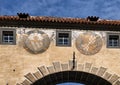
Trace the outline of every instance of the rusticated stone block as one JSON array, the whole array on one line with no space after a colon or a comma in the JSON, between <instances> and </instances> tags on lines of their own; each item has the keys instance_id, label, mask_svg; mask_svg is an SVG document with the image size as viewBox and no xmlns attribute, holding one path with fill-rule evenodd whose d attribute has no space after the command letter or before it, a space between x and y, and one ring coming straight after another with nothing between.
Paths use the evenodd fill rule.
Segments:
<instances>
[{"instance_id":1,"label":"rusticated stone block","mask_svg":"<svg viewBox=\"0 0 120 85\"><path fill-rule=\"evenodd\" d=\"M29 73L25 75L26 78L32 82L32 83L36 81L36 78L30 73Z\"/></svg>"},{"instance_id":2,"label":"rusticated stone block","mask_svg":"<svg viewBox=\"0 0 120 85\"><path fill-rule=\"evenodd\" d=\"M107 72L106 72L103 77L103 78L107 80L113 75L111 74Z\"/></svg>"},{"instance_id":3,"label":"rusticated stone block","mask_svg":"<svg viewBox=\"0 0 120 85\"><path fill-rule=\"evenodd\" d=\"M67 71L68 69L68 64L61 64L62 70L63 71Z\"/></svg>"},{"instance_id":4,"label":"rusticated stone block","mask_svg":"<svg viewBox=\"0 0 120 85\"><path fill-rule=\"evenodd\" d=\"M27 80L26 79L20 84L25 85L31 85L31 83Z\"/></svg>"},{"instance_id":5,"label":"rusticated stone block","mask_svg":"<svg viewBox=\"0 0 120 85\"><path fill-rule=\"evenodd\" d=\"M116 81L114 85L120 85L120 80L119 80L117 81Z\"/></svg>"},{"instance_id":6,"label":"rusticated stone block","mask_svg":"<svg viewBox=\"0 0 120 85\"><path fill-rule=\"evenodd\" d=\"M38 68L43 75L44 76L48 75L48 71L45 66L40 66L42 67L38 67Z\"/></svg>"},{"instance_id":7,"label":"rusticated stone block","mask_svg":"<svg viewBox=\"0 0 120 85\"><path fill-rule=\"evenodd\" d=\"M38 71L32 74L38 79L42 78L44 76Z\"/></svg>"},{"instance_id":8,"label":"rusticated stone block","mask_svg":"<svg viewBox=\"0 0 120 85\"><path fill-rule=\"evenodd\" d=\"M78 71L84 71L84 64L78 64Z\"/></svg>"},{"instance_id":9,"label":"rusticated stone block","mask_svg":"<svg viewBox=\"0 0 120 85\"><path fill-rule=\"evenodd\" d=\"M70 60L69 61L69 69L72 70L77 70L77 61L75 60L76 61Z\"/></svg>"},{"instance_id":10,"label":"rusticated stone block","mask_svg":"<svg viewBox=\"0 0 120 85\"><path fill-rule=\"evenodd\" d=\"M61 66L60 62L53 62L54 67L56 72L62 71L61 70Z\"/></svg>"},{"instance_id":11,"label":"rusticated stone block","mask_svg":"<svg viewBox=\"0 0 120 85\"><path fill-rule=\"evenodd\" d=\"M105 72L106 72L107 68L101 67L100 67L98 71L97 75L102 77Z\"/></svg>"},{"instance_id":12,"label":"rusticated stone block","mask_svg":"<svg viewBox=\"0 0 120 85\"><path fill-rule=\"evenodd\" d=\"M88 72L90 71L92 64L93 63L85 63L85 71Z\"/></svg>"},{"instance_id":13,"label":"rusticated stone block","mask_svg":"<svg viewBox=\"0 0 120 85\"><path fill-rule=\"evenodd\" d=\"M49 72L50 73L54 73L55 71L54 67L52 66L51 66L47 67L47 68Z\"/></svg>"},{"instance_id":14,"label":"rusticated stone block","mask_svg":"<svg viewBox=\"0 0 120 85\"><path fill-rule=\"evenodd\" d=\"M98 70L98 68L96 67L92 67L91 69L91 73L96 74Z\"/></svg>"},{"instance_id":15,"label":"rusticated stone block","mask_svg":"<svg viewBox=\"0 0 120 85\"><path fill-rule=\"evenodd\" d=\"M117 80L119 79L119 76L115 74L114 75L113 74L109 80L112 84Z\"/></svg>"}]
</instances>

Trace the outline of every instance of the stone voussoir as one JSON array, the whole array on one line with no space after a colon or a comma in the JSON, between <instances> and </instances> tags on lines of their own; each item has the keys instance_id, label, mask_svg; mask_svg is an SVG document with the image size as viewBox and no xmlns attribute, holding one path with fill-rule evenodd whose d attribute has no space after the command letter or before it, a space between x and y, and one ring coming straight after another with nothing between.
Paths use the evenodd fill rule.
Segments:
<instances>
[{"instance_id":1,"label":"stone voussoir","mask_svg":"<svg viewBox=\"0 0 120 85\"><path fill-rule=\"evenodd\" d=\"M37 78L37 80L42 78L43 76L41 72L39 71L36 72L32 74Z\"/></svg>"},{"instance_id":2,"label":"stone voussoir","mask_svg":"<svg viewBox=\"0 0 120 85\"><path fill-rule=\"evenodd\" d=\"M91 70L92 64L93 63L90 63L86 62L85 65L85 69L84 67L85 72L89 72Z\"/></svg>"},{"instance_id":3,"label":"stone voussoir","mask_svg":"<svg viewBox=\"0 0 120 85\"><path fill-rule=\"evenodd\" d=\"M106 71L108 69L104 67L100 67L97 73L98 76L102 77Z\"/></svg>"},{"instance_id":4,"label":"stone voussoir","mask_svg":"<svg viewBox=\"0 0 120 85\"><path fill-rule=\"evenodd\" d=\"M40 66L42 67L38 67L39 70L42 74L44 76L48 75L49 73L45 66Z\"/></svg>"},{"instance_id":5,"label":"stone voussoir","mask_svg":"<svg viewBox=\"0 0 120 85\"><path fill-rule=\"evenodd\" d=\"M78 64L78 71L84 71L84 64Z\"/></svg>"},{"instance_id":6,"label":"stone voussoir","mask_svg":"<svg viewBox=\"0 0 120 85\"><path fill-rule=\"evenodd\" d=\"M114 84L114 82L118 80L120 77L118 75L114 74L110 77L109 82L112 82L110 83Z\"/></svg>"},{"instance_id":7,"label":"stone voussoir","mask_svg":"<svg viewBox=\"0 0 120 85\"><path fill-rule=\"evenodd\" d=\"M91 68L91 72L90 73L94 74L95 76L98 70L98 68L94 66Z\"/></svg>"},{"instance_id":8,"label":"stone voussoir","mask_svg":"<svg viewBox=\"0 0 120 85\"><path fill-rule=\"evenodd\" d=\"M50 74L55 73L55 71L54 66L51 66L47 67L47 68Z\"/></svg>"},{"instance_id":9,"label":"stone voussoir","mask_svg":"<svg viewBox=\"0 0 120 85\"><path fill-rule=\"evenodd\" d=\"M59 62L53 62L53 66L54 66L56 72L62 71L61 67L61 63Z\"/></svg>"},{"instance_id":10,"label":"stone voussoir","mask_svg":"<svg viewBox=\"0 0 120 85\"><path fill-rule=\"evenodd\" d=\"M116 85L120 85L120 80L118 80L113 84Z\"/></svg>"},{"instance_id":11,"label":"stone voussoir","mask_svg":"<svg viewBox=\"0 0 120 85\"><path fill-rule=\"evenodd\" d=\"M105 74L103 76L104 79L109 80L109 78L113 75L108 72L105 72Z\"/></svg>"},{"instance_id":12,"label":"stone voussoir","mask_svg":"<svg viewBox=\"0 0 120 85\"><path fill-rule=\"evenodd\" d=\"M34 76L33 74L29 73L24 76L33 83L37 80Z\"/></svg>"},{"instance_id":13,"label":"stone voussoir","mask_svg":"<svg viewBox=\"0 0 120 85\"><path fill-rule=\"evenodd\" d=\"M25 79L21 84L24 85L31 85L31 82Z\"/></svg>"},{"instance_id":14,"label":"stone voussoir","mask_svg":"<svg viewBox=\"0 0 120 85\"><path fill-rule=\"evenodd\" d=\"M61 63L62 71L67 71L68 69L68 64L66 63L62 64Z\"/></svg>"},{"instance_id":15,"label":"stone voussoir","mask_svg":"<svg viewBox=\"0 0 120 85\"><path fill-rule=\"evenodd\" d=\"M28 79L26 79L20 84L17 83L16 85L29 85L41 78L47 75L54 73L63 71L67 71L71 70L72 72L71 68L73 65L72 59L71 61L70 59L69 63L63 63L57 62L53 62L53 65L51 66L45 67L47 66L42 66L38 67L38 70L40 70L36 72L32 74L33 73L29 73L24 76ZM85 64L81 63L82 64L77 64L77 63L76 61L75 66L77 70L77 71L88 72L101 77L108 81L113 85L120 85L120 81L119 79L120 77L118 75L109 73L108 71L107 73L107 68L103 67L101 67L97 68L97 67L92 65L92 63L90 63L86 62Z\"/></svg>"}]
</instances>

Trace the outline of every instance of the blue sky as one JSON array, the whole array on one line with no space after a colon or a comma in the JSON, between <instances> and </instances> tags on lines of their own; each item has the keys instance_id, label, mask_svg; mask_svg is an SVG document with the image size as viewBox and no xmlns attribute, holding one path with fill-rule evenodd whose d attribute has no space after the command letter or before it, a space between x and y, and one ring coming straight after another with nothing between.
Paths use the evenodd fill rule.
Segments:
<instances>
[{"instance_id":1,"label":"blue sky","mask_svg":"<svg viewBox=\"0 0 120 85\"><path fill-rule=\"evenodd\" d=\"M65 17L73 17L86 18L88 16L98 16L103 19L110 19L119 20L120 18L120 0L0 0L0 15L16 15L17 13L22 12L28 13L33 16L48 16Z\"/></svg>"}]
</instances>

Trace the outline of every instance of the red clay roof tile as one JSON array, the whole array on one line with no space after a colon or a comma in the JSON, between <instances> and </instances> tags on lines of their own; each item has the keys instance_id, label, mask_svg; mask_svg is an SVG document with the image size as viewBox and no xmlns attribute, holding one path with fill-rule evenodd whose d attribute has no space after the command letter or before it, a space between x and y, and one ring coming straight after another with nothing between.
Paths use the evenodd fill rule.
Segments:
<instances>
[{"instance_id":1,"label":"red clay roof tile","mask_svg":"<svg viewBox=\"0 0 120 85\"><path fill-rule=\"evenodd\" d=\"M26 18L20 18L17 16L0 16L0 20L18 20L22 21L20 20L27 21L36 21L40 22L38 21L47 22L57 22L62 23L60 22L65 23L77 23L90 24L97 24L110 25L120 25L120 20L113 20L115 21L111 20L105 20L91 21L86 20L88 19L74 18L66 18L52 17L46 17L42 16L44 17L38 16L33 16Z\"/></svg>"}]
</instances>

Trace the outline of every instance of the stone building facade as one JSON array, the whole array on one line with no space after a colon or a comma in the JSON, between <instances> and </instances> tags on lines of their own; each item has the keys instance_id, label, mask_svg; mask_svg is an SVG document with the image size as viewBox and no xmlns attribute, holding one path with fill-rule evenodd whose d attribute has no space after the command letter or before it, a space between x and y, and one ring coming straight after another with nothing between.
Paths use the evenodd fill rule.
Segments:
<instances>
[{"instance_id":1,"label":"stone building facade","mask_svg":"<svg viewBox=\"0 0 120 85\"><path fill-rule=\"evenodd\" d=\"M120 21L108 20L103 20L93 16L82 19L80 18L64 18L36 16L29 16L28 14L20 13L19 12L18 16L0 16L0 73L0 85L55 85L59 83L71 81L72 82L78 82L85 83L85 85L120 85Z\"/></svg>"}]
</instances>

